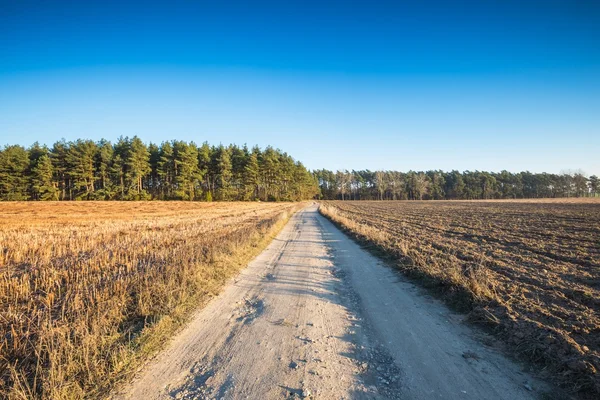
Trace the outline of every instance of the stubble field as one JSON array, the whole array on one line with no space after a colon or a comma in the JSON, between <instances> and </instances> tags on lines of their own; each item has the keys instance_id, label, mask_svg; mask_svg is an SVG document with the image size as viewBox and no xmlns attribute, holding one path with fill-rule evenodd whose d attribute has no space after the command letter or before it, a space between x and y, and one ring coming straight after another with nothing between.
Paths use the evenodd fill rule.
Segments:
<instances>
[{"instance_id":1,"label":"stubble field","mask_svg":"<svg viewBox=\"0 0 600 400\"><path fill-rule=\"evenodd\" d=\"M290 203L224 203L132 202L37 203L0 203L0 333L0 397L11 399L45 398L54 399L97 397L130 372L147 356L156 352L183 323L190 312L217 293L229 277L238 271L267 244L271 233L277 230L299 205Z\"/></svg>"},{"instance_id":2,"label":"stubble field","mask_svg":"<svg viewBox=\"0 0 600 400\"><path fill-rule=\"evenodd\" d=\"M472 321L485 324L508 343L517 354L536 363L538 370L548 374L573 391L594 396L600 393L600 201L592 199L580 200L566 199L551 201L515 201L395 202L361 201L351 202L330 201L322 203L321 212L374 250L382 252L401 269L443 294L447 300L468 312Z\"/></svg>"}]
</instances>

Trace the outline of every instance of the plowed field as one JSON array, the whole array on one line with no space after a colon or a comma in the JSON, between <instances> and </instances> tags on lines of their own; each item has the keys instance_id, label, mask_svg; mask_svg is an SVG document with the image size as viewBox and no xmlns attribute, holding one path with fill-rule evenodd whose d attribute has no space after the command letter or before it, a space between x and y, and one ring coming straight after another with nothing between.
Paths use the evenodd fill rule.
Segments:
<instances>
[{"instance_id":1,"label":"plowed field","mask_svg":"<svg viewBox=\"0 0 600 400\"><path fill-rule=\"evenodd\" d=\"M588 199L584 201L446 202L325 202L321 207L322 213L348 230L365 243L372 245L393 258L401 269L443 292L452 302L470 310L472 320L491 326L520 355L542 366L567 387L583 393L600 394L600 202Z\"/></svg>"}]
</instances>

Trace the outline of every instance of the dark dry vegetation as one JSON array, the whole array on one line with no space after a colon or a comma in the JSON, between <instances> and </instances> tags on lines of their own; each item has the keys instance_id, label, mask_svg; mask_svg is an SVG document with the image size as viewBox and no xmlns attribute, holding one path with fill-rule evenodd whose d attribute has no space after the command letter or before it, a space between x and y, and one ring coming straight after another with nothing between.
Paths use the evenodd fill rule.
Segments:
<instances>
[{"instance_id":1,"label":"dark dry vegetation","mask_svg":"<svg viewBox=\"0 0 600 400\"><path fill-rule=\"evenodd\" d=\"M541 371L557 380L564 386L584 396L600 396L600 199L551 201L511 202L323 202L321 212L376 250L383 251L397 261L399 268L443 293L448 300L470 312L470 320L490 327L521 356L536 363Z\"/></svg>"},{"instance_id":2,"label":"dark dry vegetation","mask_svg":"<svg viewBox=\"0 0 600 400\"><path fill-rule=\"evenodd\" d=\"M0 399L75 399L85 397L98 397L117 381L125 377L148 355L158 350L181 324L189 313L218 292L227 279L242 268L269 240L270 235L298 205L293 203L267 203L114 202L56 203L4 203L0 208L0 332Z\"/></svg>"}]
</instances>

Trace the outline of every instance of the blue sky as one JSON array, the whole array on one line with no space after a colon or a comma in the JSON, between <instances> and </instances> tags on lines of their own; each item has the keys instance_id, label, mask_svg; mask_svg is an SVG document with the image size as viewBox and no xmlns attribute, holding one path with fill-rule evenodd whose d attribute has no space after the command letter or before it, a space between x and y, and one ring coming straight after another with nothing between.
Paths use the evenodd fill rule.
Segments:
<instances>
[{"instance_id":1,"label":"blue sky","mask_svg":"<svg viewBox=\"0 0 600 400\"><path fill-rule=\"evenodd\" d=\"M596 1L561 1L377 2L371 1L227 2L172 1L161 4L150 2L53 2L0 0L0 144L52 143L61 138L115 139L121 135L137 135L147 142L178 139L200 142L272 145L286 151L312 168L389 169L529 170L554 172L580 168L588 174L600 174L600 4Z\"/></svg>"}]
</instances>

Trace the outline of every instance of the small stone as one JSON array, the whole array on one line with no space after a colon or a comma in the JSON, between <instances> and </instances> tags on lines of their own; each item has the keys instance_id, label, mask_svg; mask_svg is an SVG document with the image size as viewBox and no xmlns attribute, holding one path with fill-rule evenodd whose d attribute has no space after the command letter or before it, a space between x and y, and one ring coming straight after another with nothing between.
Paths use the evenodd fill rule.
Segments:
<instances>
[{"instance_id":1,"label":"small stone","mask_svg":"<svg viewBox=\"0 0 600 400\"><path fill-rule=\"evenodd\" d=\"M524 385L525 389L527 389L529 391L533 391L533 389L531 385L527 382Z\"/></svg>"},{"instance_id":2,"label":"small stone","mask_svg":"<svg viewBox=\"0 0 600 400\"><path fill-rule=\"evenodd\" d=\"M311 396L311 392L310 390L305 388L306 389L303 389L301 394L302 398L307 398Z\"/></svg>"},{"instance_id":3,"label":"small stone","mask_svg":"<svg viewBox=\"0 0 600 400\"><path fill-rule=\"evenodd\" d=\"M293 360L289 365L290 368L293 369L298 369L299 365L295 362Z\"/></svg>"}]
</instances>

